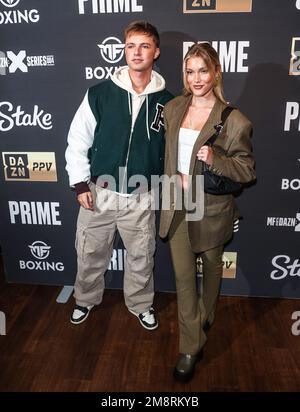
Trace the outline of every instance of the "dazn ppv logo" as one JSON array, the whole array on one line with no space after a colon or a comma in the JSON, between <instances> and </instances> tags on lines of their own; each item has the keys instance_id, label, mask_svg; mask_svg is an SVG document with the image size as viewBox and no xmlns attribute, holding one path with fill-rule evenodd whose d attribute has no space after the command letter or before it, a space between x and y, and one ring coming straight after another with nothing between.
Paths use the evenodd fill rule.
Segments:
<instances>
[{"instance_id":1,"label":"dazn ppv logo","mask_svg":"<svg viewBox=\"0 0 300 412\"><path fill-rule=\"evenodd\" d=\"M3 152L2 155L4 168L5 180L10 181L41 181L50 182L57 181L55 154L54 152Z\"/></svg>"}]
</instances>

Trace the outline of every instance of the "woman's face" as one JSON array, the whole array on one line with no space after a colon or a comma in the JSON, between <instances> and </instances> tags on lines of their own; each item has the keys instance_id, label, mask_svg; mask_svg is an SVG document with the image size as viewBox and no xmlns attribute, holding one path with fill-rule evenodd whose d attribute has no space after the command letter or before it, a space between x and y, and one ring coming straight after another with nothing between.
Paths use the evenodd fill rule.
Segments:
<instances>
[{"instance_id":1,"label":"woman's face","mask_svg":"<svg viewBox=\"0 0 300 412\"><path fill-rule=\"evenodd\" d=\"M213 91L215 80L216 74L214 70L209 70L207 66L202 57L190 57L186 62L185 72L186 80L187 84L188 84L193 95L197 97L208 97Z\"/></svg>"}]
</instances>

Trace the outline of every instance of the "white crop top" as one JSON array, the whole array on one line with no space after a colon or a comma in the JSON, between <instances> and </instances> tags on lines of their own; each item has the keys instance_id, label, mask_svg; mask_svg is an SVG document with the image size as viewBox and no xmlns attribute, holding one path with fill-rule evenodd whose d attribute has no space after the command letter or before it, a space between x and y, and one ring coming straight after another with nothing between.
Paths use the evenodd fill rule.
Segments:
<instances>
[{"instance_id":1,"label":"white crop top","mask_svg":"<svg viewBox=\"0 0 300 412\"><path fill-rule=\"evenodd\" d=\"M199 135L200 131L191 129L184 128L180 128L179 134L178 149L178 163L177 168L180 173L187 175L189 174L190 162L193 149L195 142Z\"/></svg>"}]
</instances>

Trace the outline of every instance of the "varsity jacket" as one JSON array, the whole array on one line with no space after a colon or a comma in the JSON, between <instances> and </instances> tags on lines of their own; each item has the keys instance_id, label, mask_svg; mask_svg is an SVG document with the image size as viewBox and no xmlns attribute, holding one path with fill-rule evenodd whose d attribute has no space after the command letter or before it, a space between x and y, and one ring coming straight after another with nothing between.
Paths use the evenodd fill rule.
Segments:
<instances>
[{"instance_id":1,"label":"varsity jacket","mask_svg":"<svg viewBox=\"0 0 300 412\"><path fill-rule=\"evenodd\" d=\"M150 82L141 95L133 91L127 65L116 71L111 79L90 88L86 94L72 121L68 136L68 146L66 152L67 170L71 187L81 182L89 182L91 178L107 175L112 176L117 185L111 189L121 193L130 193L136 189L135 185L131 186L129 180L134 175L141 175L145 177L149 188L151 183L151 175L159 175L163 174L164 154L164 137L163 106L174 97L165 88L165 82L162 76L153 71Z\"/></svg>"}]
</instances>

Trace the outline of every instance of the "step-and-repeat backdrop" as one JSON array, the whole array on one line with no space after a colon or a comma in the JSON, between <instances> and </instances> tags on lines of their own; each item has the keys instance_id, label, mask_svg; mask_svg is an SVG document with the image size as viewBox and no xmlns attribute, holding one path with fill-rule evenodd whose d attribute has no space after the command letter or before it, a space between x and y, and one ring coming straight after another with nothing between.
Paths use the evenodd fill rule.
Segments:
<instances>
[{"instance_id":1,"label":"step-and-repeat backdrop","mask_svg":"<svg viewBox=\"0 0 300 412\"><path fill-rule=\"evenodd\" d=\"M181 93L181 68L183 54L194 41L211 41L219 54L224 74L224 83L227 100L238 107L252 120L254 127L253 143L257 164L257 183L245 190L237 200L243 215L232 240L225 248L222 294L253 296L300 297L300 133L300 1L292 0L73 0L0 0L0 133L1 152L0 196L1 230L0 239L7 281L12 282L67 285L74 283L76 273L75 230L78 207L74 193L69 189L64 157L67 135L71 120L88 87L107 79L120 66L125 64L123 45L123 30L132 20L145 19L156 25L161 36L161 56L155 68L164 75L169 90L176 95ZM156 289L162 291L174 291L173 272L167 245L158 240L155 270ZM107 287L122 287L125 254L122 243L117 242L106 277Z\"/></svg>"}]
</instances>

